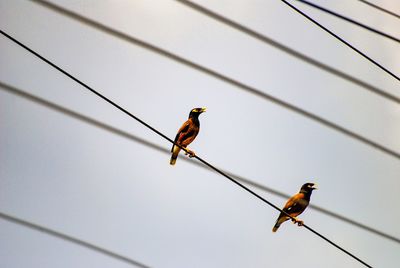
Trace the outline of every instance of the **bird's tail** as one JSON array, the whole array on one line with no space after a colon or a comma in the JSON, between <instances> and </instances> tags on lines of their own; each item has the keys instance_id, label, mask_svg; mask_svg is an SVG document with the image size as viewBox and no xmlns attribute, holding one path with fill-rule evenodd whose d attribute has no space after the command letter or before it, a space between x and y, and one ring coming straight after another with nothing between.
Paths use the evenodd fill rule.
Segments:
<instances>
[{"instance_id":1,"label":"bird's tail","mask_svg":"<svg viewBox=\"0 0 400 268\"><path fill-rule=\"evenodd\" d=\"M287 220L289 219L286 217L284 217L280 216L277 220L272 230L274 232L276 232L282 223L286 221Z\"/></svg>"},{"instance_id":2,"label":"bird's tail","mask_svg":"<svg viewBox=\"0 0 400 268\"><path fill-rule=\"evenodd\" d=\"M178 155L180 151L180 148L178 146L174 146L172 150L172 155L170 161L170 165L175 165Z\"/></svg>"},{"instance_id":3,"label":"bird's tail","mask_svg":"<svg viewBox=\"0 0 400 268\"><path fill-rule=\"evenodd\" d=\"M277 221L272 230L274 232L276 232L280 226L280 223L278 222Z\"/></svg>"}]
</instances>

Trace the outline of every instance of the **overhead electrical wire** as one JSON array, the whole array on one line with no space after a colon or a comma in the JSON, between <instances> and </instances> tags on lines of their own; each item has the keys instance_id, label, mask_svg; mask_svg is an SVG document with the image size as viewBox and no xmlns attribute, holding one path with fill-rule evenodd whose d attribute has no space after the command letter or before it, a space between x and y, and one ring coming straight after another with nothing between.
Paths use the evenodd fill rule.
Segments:
<instances>
[{"instance_id":1,"label":"overhead electrical wire","mask_svg":"<svg viewBox=\"0 0 400 268\"><path fill-rule=\"evenodd\" d=\"M55 237L74 244L88 249L107 256L118 260L128 264L135 267L145 268L149 268L149 266L139 262L127 257L121 255L93 244L71 236L65 234L51 229L25 220L18 218L2 212L0 212L0 218L11 223L35 230L39 232L44 233L50 236Z\"/></svg>"},{"instance_id":2,"label":"overhead electrical wire","mask_svg":"<svg viewBox=\"0 0 400 268\"><path fill-rule=\"evenodd\" d=\"M16 44L28 51L46 63L59 71L82 86L95 95L102 99L138 122L151 130L171 143L181 148L183 147L177 144L171 139L164 134L141 119L97 91L63 69L17 40L0 29L1 33ZM214 166L203 159L197 155L193 156L193 157L202 163L227 179L260 200L289 217L291 219L295 220L295 218L290 215L263 197L244 185ZM312 228L305 224L302 224L303 227L327 242L338 249L359 262L367 267L373 268L371 266L361 259L337 244Z\"/></svg>"},{"instance_id":3,"label":"overhead electrical wire","mask_svg":"<svg viewBox=\"0 0 400 268\"><path fill-rule=\"evenodd\" d=\"M241 24L196 3L186 0L175 0L178 2L206 16L226 25L262 42L269 45L302 61L312 65L333 75L341 78L363 88L388 100L400 104L400 98L384 90L370 84L346 73L340 70L334 68L324 63L310 57L304 54L274 40Z\"/></svg>"},{"instance_id":4,"label":"overhead electrical wire","mask_svg":"<svg viewBox=\"0 0 400 268\"><path fill-rule=\"evenodd\" d=\"M376 9L381 11L385 13L393 16L399 19L400 19L400 15L397 14L389 10L383 8L368 1L362 0L357 0Z\"/></svg>"},{"instance_id":5,"label":"overhead electrical wire","mask_svg":"<svg viewBox=\"0 0 400 268\"><path fill-rule=\"evenodd\" d=\"M363 57L388 74L398 81L400 82L400 77L399 77L395 74L373 59L371 58L363 52L358 49L342 38L324 26L296 7L287 1L285 0L280 0L292 9L303 16L322 29L337 39L341 42L349 47ZM296 0L299 1L301 0Z\"/></svg>"},{"instance_id":6,"label":"overhead electrical wire","mask_svg":"<svg viewBox=\"0 0 400 268\"><path fill-rule=\"evenodd\" d=\"M35 96L13 86L7 84L0 81L0 89L17 96L33 102L83 122L95 127L99 128L119 136L138 143L162 153L170 155L170 149L168 149L127 132L84 115L68 109L39 97ZM307 208L313 209L321 213L352 225L361 229L400 244L400 239L359 222L356 221L339 214L318 206L311 204ZM261 184L249 179L226 170L221 170L225 173L237 180L260 190L277 196L286 199L290 197L290 195L284 193ZM182 160L199 167L211 171L202 164L196 161L192 161L188 158L183 158Z\"/></svg>"},{"instance_id":7,"label":"overhead electrical wire","mask_svg":"<svg viewBox=\"0 0 400 268\"><path fill-rule=\"evenodd\" d=\"M297 0L297 1L322 11L349 22L367 30L387 38L392 40L398 43L400 43L400 39L397 38L391 35L385 33L381 31L361 23L345 16L333 11L311 2L304 0Z\"/></svg>"},{"instance_id":8,"label":"overhead electrical wire","mask_svg":"<svg viewBox=\"0 0 400 268\"><path fill-rule=\"evenodd\" d=\"M310 119L327 127L335 130L345 135L361 142L384 153L400 160L400 153L360 135L341 126L321 117L282 100L266 93L256 88L239 81L206 67L184 58L171 52L134 37L128 35L120 31L111 28L105 25L82 16L69 10L48 2L39 0L32 0L35 2L58 13L69 17L82 23L120 39L172 60L222 81L235 87L265 99L277 105Z\"/></svg>"}]
</instances>

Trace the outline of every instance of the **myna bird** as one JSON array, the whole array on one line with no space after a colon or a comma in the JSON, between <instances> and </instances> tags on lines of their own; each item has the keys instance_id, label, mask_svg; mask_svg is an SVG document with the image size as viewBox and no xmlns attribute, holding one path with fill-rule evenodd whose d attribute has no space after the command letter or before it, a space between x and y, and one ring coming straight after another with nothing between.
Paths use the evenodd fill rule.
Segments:
<instances>
[{"instance_id":1,"label":"myna bird","mask_svg":"<svg viewBox=\"0 0 400 268\"><path fill-rule=\"evenodd\" d=\"M302 213L307 207L309 203L311 195L313 190L317 189L315 183L306 183L301 187L300 191L289 199L282 210L294 218L292 221L300 226L304 223L300 220L295 218ZM286 215L282 212L281 212L272 230L274 232L276 232L282 223L290 219L292 219Z\"/></svg>"},{"instance_id":2,"label":"myna bird","mask_svg":"<svg viewBox=\"0 0 400 268\"><path fill-rule=\"evenodd\" d=\"M196 153L186 148L196 137L199 132L200 128L200 123L198 118L200 114L206 111L206 108L195 108L190 111L188 120L182 125L177 134L174 141L176 143L172 147L171 151L172 155L170 161L170 165L174 165L181 149L181 148L175 145L176 144L180 145L185 151L185 154L189 154L189 157L194 157Z\"/></svg>"}]
</instances>

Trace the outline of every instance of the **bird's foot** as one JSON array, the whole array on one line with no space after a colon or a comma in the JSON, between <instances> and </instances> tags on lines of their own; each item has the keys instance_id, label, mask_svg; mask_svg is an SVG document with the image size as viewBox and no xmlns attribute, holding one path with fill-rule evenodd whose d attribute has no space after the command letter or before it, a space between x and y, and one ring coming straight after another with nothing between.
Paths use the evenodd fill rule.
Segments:
<instances>
[{"instance_id":1,"label":"bird's foot","mask_svg":"<svg viewBox=\"0 0 400 268\"><path fill-rule=\"evenodd\" d=\"M185 152L185 155L187 155L191 158L195 157L195 155L194 151L192 151L186 148L184 148Z\"/></svg>"},{"instance_id":2,"label":"bird's foot","mask_svg":"<svg viewBox=\"0 0 400 268\"><path fill-rule=\"evenodd\" d=\"M304 222L303 221L298 219L295 217L294 217L291 219L293 223L298 225L299 226L303 226Z\"/></svg>"},{"instance_id":3,"label":"bird's foot","mask_svg":"<svg viewBox=\"0 0 400 268\"><path fill-rule=\"evenodd\" d=\"M188 154L189 152L189 157L191 158L195 157L195 153L194 152L189 150Z\"/></svg>"},{"instance_id":4,"label":"bird's foot","mask_svg":"<svg viewBox=\"0 0 400 268\"><path fill-rule=\"evenodd\" d=\"M295 224L297 224L299 226L303 226L304 224L305 223L301 220L296 219Z\"/></svg>"}]
</instances>

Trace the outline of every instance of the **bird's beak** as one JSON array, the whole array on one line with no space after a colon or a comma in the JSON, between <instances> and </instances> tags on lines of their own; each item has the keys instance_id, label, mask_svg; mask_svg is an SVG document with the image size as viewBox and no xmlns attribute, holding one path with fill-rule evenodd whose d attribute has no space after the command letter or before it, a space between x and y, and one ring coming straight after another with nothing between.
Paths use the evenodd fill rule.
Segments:
<instances>
[{"instance_id":1,"label":"bird's beak","mask_svg":"<svg viewBox=\"0 0 400 268\"><path fill-rule=\"evenodd\" d=\"M314 184L312 187L313 190L317 190L318 188L317 189L317 184Z\"/></svg>"},{"instance_id":2,"label":"bird's beak","mask_svg":"<svg viewBox=\"0 0 400 268\"><path fill-rule=\"evenodd\" d=\"M200 110L201 113L206 112L206 108L205 107L201 108L201 112Z\"/></svg>"}]
</instances>

